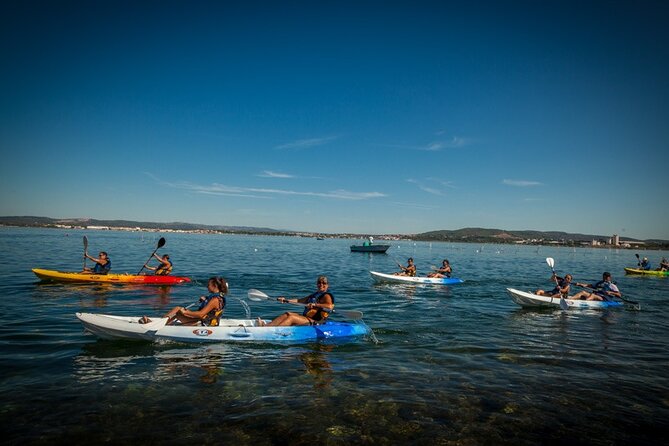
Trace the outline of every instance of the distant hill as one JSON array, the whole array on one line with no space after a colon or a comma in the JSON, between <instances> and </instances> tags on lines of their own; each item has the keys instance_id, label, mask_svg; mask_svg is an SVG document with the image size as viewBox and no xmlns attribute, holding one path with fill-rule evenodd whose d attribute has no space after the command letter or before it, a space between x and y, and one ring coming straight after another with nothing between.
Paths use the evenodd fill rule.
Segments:
<instances>
[{"instance_id":1,"label":"distant hill","mask_svg":"<svg viewBox=\"0 0 669 446\"><path fill-rule=\"evenodd\" d=\"M588 242L595 240L608 240L611 236L574 233L570 233L555 231L515 230L511 231L498 229L474 228L465 228L456 230L440 230L427 232L415 235L413 239L424 241L478 242L488 243L495 242L501 243L525 240L571 242L577 243ZM620 237L620 241L635 242L640 242L640 240L626 237ZM643 242L662 243L669 243L666 241L656 240L650 241Z\"/></svg>"},{"instance_id":2,"label":"distant hill","mask_svg":"<svg viewBox=\"0 0 669 446\"><path fill-rule=\"evenodd\" d=\"M226 232L267 233L277 233L282 232L275 229L259 227L206 225L178 222L160 223L162 222L144 222L125 220L102 220L86 218L76 218L56 219L47 217L27 216L14 216L10 217L0 217L0 225L22 226L35 227L52 227L57 225L82 226L100 226L114 228L131 228L180 230L187 231L208 230Z\"/></svg>"}]
</instances>

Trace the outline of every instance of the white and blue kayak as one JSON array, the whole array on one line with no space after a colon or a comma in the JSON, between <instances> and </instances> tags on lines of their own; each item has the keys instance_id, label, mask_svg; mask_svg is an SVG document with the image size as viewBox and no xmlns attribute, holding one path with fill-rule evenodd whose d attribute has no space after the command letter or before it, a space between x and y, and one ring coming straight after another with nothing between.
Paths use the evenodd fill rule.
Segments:
<instances>
[{"instance_id":1,"label":"white and blue kayak","mask_svg":"<svg viewBox=\"0 0 669 446\"><path fill-rule=\"evenodd\" d=\"M324 324L311 326L284 326L270 327L257 325L257 320L245 319L221 319L219 327L200 326L166 325L167 318L154 318L151 322L143 324L139 323L140 317L131 317L86 313L76 313L76 317L82 322L86 331L106 340L134 340L153 341L166 340L182 342L224 342L228 341L257 342L279 342L294 343L327 340L336 340L371 335L371 330L363 321L345 322L327 320Z\"/></svg>"},{"instance_id":2,"label":"white and blue kayak","mask_svg":"<svg viewBox=\"0 0 669 446\"><path fill-rule=\"evenodd\" d=\"M514 302L523 307L548 307L555 306L560 307L560 297L543 296L511 288L507 288L508 293ZM564 298L568 309L597 309L623 307L624 303L617 301L599 301L575 300L568 298Z\"/></svg>"},{"instance_id":3,"label":"white and blue kayak","mask_svg":"<svg viewBox=\"0 0 669 446\"><path fill-rule=\"evenodd\" d=\"M376 281L385 281L409 283L428 284L439 284L446 285L463 283L463 280L458 278L438 278L419 276L404 276L371 271L370 273Z\"/></svg>"}]
</instances>

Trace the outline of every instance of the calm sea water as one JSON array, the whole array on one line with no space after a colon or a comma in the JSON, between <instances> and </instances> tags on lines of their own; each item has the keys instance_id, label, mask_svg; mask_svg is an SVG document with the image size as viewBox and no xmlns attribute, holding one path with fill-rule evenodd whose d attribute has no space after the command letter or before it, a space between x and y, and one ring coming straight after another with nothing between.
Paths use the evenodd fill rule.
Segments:
<instances>
[{"instance_id":1,"label":"calm sea water","mask_svg":"<svg viewBox=\"0 0 669 446\"><path fill-rule=\"evenodd\" d=\"M422 444L658 444L669 429L668 316L669 278L624 276L623 267L636 264L634 251L460 244L394 242L387 254L375 255L348 252L353 241L279 237L136 233L0 228L0 393L2 400L0 426L5 444L77 444L82 442L156 444ZM85 333L73 313L83 311L127 315L161 315L176 305L190 304L204 293L207 277L221 274L229 280L232 295L225 313L232 317L244 317L245 309L235 298L243 298L250 287L270 294L300 297L313 291L317 274L328 275L340 309L362 310L376 337L349 343L318 343L302 345L140 343L101 341ZM641 311L623 310L598 311L524 310L512 303L504 288L532 289L551 286L545 257L554 257L558 273L572 273L577 281L595 281L608 269L627 298L642 302ZM191 276L197 283L169 288L110 285L43 284L35 279L31 267L77 271L82 265L82 235L89 238L89 252L109 251L115 272L137 272L163 235L168 243L158 252L171 254L177 273ZM375 284L368 270L390 272L413 255L421 272L447 257L464 284L452 287ZM272 302L249 302L252 316L274 317L287 307ZM644 252L655 264L667 252Z\"/></svg>"}]
</instances>

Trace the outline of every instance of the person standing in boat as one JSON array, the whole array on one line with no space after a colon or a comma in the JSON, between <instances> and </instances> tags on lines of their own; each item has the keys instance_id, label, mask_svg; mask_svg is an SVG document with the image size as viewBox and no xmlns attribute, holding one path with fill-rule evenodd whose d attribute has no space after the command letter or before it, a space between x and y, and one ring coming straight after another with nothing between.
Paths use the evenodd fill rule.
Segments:
<instances>
[{"instance_id":1,"label":"person standing in boat","mask_svg":"<svg viewBox=\"0 0 669 446\"><path fill-rule=\"evenodd\" d=\"M578 300L612 301L614 297L622 298L622 295L617 286L617 285L612 282L612 278L610 272L604 272L602 280L594 284L588 284L576 282L575 284L580 287L589 288L595 291L584 290L575 294L571 299Z\"/></svg>"},{"instance_id":2,"label":"person standing in boat","mask_svg":"<svg viewBox=\"0 0 669 446\"><path fill-rule=\"evenodd\" d=\"M191 311L184 307L179 306L174 308L164 316L168 318L166 325L176 324L177 322L183 325L191 326L200 324L206 326L218 326L223 311L226 304L226 300L225 296L228 292L228 283L223 277L211 277L208 281L207 288L210 294L206 296L201 296L198 310ZM145 316L140 319L139 323L148 323L152 321Z\"/></svg>"},{"instance_id":3,"label":"person standing in boat","mask_svg":"<svg viewBox=\"0 0 669 446\"><path fill-rule=\"evenodd\" d=\"M161 257L154 252L153 255L161 264L156 267L152 267L147 264L143 265L146 268L154 271L154 275L169 275L173 269L173 265L168 254L165 254Z\"/></svg>"},{"instance_id":4,"label":"person standing in boat","mask_svg":"<svg viewBox=\"0 0 669 446\"><path fill-rule=\"evenodd\" d=\"M97 259L91 256L85 251L84 257L95 262L95 266L92 268L84 267L82 274L97 274L104 275L108 274L111 269L111 261L108 256L107 252L101 251Z\"/></svg>"},{"instance_id":5,"label":"person standing in boat","mask_svg":"<svg viewBox=\"0 0 669 446\"><path fill-rule=\"evenodd\" d=\"M547 292L541 289L537 290L534 294L541 296L561 297L567 298L570 290L570 286L572 281L572 274L566 274L564 278L560 277L553 273L550 280L555 282L556 286L552 290Z\"/></svg>"},{"instance_id":6,"label":"person standing in boat","mask_svg":"<svg viewBox=\"0 0 669 446\"><path fill-rule=\"evenodd\" d=\"M428 274L427 277L436 278L449 278L451 277L452 269L448 260L444 259L442 262L442 266L440 268L433 272Z\"/></svg>"},{"instance_id":7,"label":"person standing in boat","mask_svg":"<svg viewBox=\"0 0 669 446\"><path fill-rule=\"evenodd\" d=\"M394 273L394 275L403 276L408 276L412 277L416 276L416 267L414 263L413 257L409 257L407 261L407 265L406 267L398 263L397 262L398 265L401 269L401 271Z\"/></svg>"},{"instance_id":8,"label":"person standing in boat","mask_svg":"<svg viewBox=\"0 0 669 446\"><path fill-rule=\"evenodd\" d=\"M334 298L329 289L328 277L324 276L319 276L316 283L317 291L305 297L297 299L288 299L282 296L277 297L277 301L284 303L294 303L305 304L305 308L302 314L294 312L285 312L268 323L265 323L262 319L258 318L258 326L287 326L310 325L318 325L323 323L334 308Z\"/></svg>"}]
</instances>

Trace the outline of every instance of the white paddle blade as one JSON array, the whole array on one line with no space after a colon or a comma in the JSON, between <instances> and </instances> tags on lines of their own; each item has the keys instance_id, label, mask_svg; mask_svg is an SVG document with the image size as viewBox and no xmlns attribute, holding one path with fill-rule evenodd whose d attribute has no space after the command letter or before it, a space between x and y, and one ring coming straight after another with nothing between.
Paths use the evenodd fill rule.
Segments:
<instances>
[{"instance_id":1,"label":"white paddle blade","mask_svg":"<svg viewBox=\"0 0 669 446\"><path fill-rule=\"evenodd\" d=\"M554 263L555 265L554 259L550 257L548 257L547 259L546 257L546 262L552 270L554 267Z\"/></svg>"},{"instance_id":2,"label":"white paddle blade","mask_svg":"<svg viewBox=\"0 0 669 446\"><path fill-rule=\"evenodd\" d=\"M257 301L268 300L269 296L261 291L256 289L249 289L248 292L248 297L250 300Z\"/></svg>"}]
</instances>

